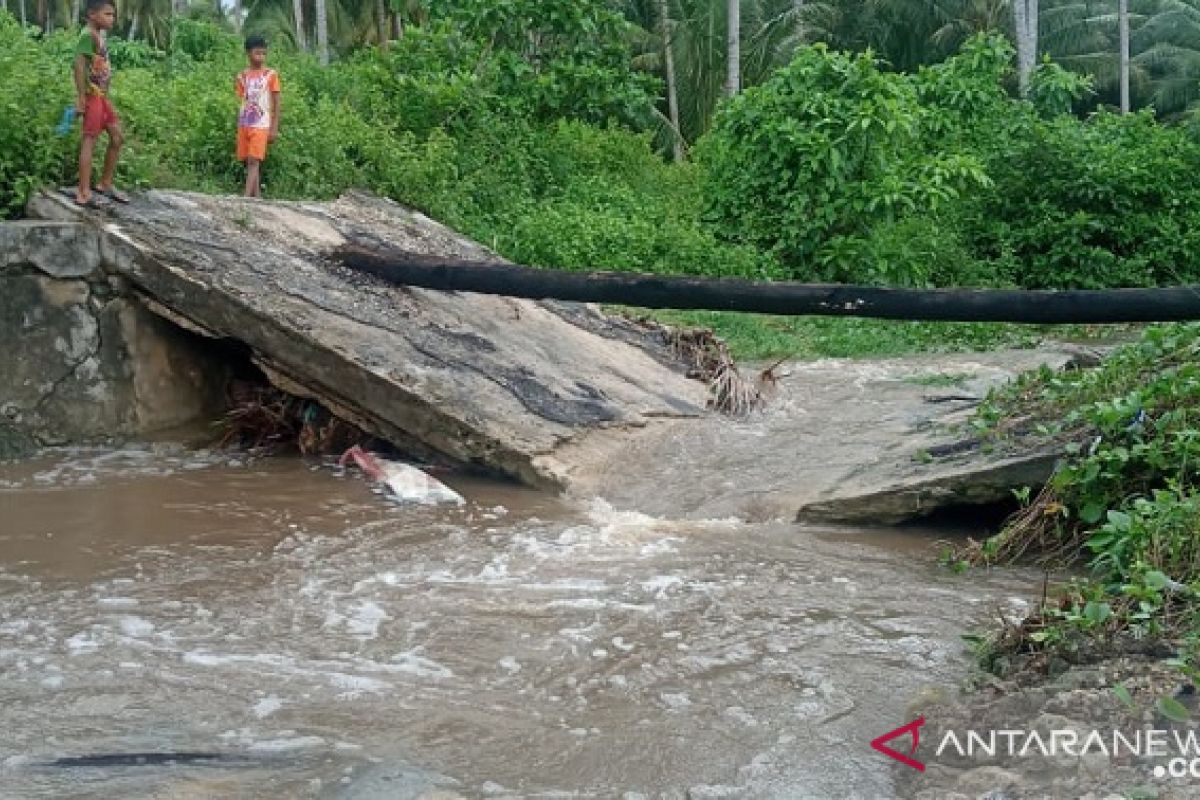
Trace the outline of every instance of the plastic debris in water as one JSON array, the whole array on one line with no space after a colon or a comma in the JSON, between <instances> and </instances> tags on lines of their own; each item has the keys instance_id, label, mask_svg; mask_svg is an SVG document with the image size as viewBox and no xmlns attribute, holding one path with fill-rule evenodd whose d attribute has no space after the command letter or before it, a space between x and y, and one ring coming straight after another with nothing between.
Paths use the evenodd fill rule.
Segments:
<instances>
[{"instance_id":1,"label":"plastic debris in water","mask_svg":"<svg viewBox=\"0 0 1200 800\"><path fill-rule=\"evenodd\" d=\"M423 471L410 465L381 458L365 451L356 444L342 455L338 463L344 467L352 459L371 480L381 483L400 501L429 505L447 503L461 505L465 502L462 496Z\"/></svg>"}]
</instances>

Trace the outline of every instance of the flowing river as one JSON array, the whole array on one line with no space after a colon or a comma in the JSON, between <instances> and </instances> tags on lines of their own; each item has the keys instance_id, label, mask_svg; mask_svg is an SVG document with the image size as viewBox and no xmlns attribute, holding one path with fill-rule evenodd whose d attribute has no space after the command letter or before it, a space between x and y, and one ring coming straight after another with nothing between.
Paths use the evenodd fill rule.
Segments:
<instances>
[{"instance_id":1,"label":"flowing river","mask_svg":"<svg viewBox=\"0 0 1200 800\"><path fill-rule=\"evenodd\" d=\"M163 445L57 451L35 461L0 468L0 798L716 798L892 797L895 765L869 748L869 740L905 722L905 707L923 686L956 684L970 660L959 635L986 616L1018 610L1041 589L1037 575L1018 570L957 576L937 567L934 531L850 531L774 523L663 519L613 510L601 500L579 505L510 485L450 478L470 502L461 509L404 508L374 494L358 475L302 459L256 459Z\"/></svg>"}]
</instances>

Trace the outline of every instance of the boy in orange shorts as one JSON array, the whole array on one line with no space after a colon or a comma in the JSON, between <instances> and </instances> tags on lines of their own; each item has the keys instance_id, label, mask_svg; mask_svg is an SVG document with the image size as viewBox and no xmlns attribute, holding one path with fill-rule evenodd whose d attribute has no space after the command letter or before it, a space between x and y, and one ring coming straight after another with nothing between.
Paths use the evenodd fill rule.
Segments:
<instances>
[{"instance_id":1,"label":"boy in orange shorts","mask_svg":"<svg viewBox=\"0 0 1200 800\"><path fill-rule=\"evenodd\" d=\"M116 202L127 203L129 198L114 188L114 177L123 137L120 121L108 96L111 71L105 33L113 27L115 20L115 7L112 0L86 0L86 24L75 49L74 80L77 92L76 113L82 116L82 132L79 162L79 180L75 195L75 203L89 207L93 203L91 182L93 154L96 142L101 133L107 132L109 137L102 174L95 191Z\"/></svg>"},{"instance_id":2,"label":"boy in orange shorts","mask_svg":"<svg viewBox=\"0 0 1200 800\"><path fill-rule=\"evenodd\" d=\"M246 181L244 194L248 197L260 197L260 167L267 154L268 143L276 141L280 114L280 81L276 71L266 68L267 44L262 36L252 36L246 39L245 48L250 66L237 75L236 91L242 103L238 121L237 159L246 163Z\"/></svg>"}]
</instances>

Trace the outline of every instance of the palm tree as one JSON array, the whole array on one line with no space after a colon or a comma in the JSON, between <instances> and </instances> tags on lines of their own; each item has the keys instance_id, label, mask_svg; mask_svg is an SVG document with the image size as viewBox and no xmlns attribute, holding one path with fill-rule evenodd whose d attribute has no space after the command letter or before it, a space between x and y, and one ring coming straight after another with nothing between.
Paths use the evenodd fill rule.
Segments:
<instances>
[{"instance_id":1,"label":"palm tree","mask_svg":"<svg viewBox=\"0 0 1200 800\"><path fill-rule=\"evenodd\" d=\"M950 0L939 5L939 26L931 33L930 40L936 47L933 54L940 59L956 52L967 39L976 34L993 31L1006 31L1013 19L1008 0ZM1043 23L1039 8L1039 42Z\"/></svg>"},{"instance_id":2,"label":"palm tree","mask_svg":"<svg viewBox=\"0 0 1200 800\"><path fill-rule=\"evenodd\" d=\"M1127 92L1127 107L1131 109L1149 104L1160 114L1171 115L1181 112L1200 99L1200 0L1128 0L1126 11L1127 45L1122 43L1121 6L1114 7L1110 0L1052 0L1043 17L1043 40L1050 55L1063 66L1093 76L1100 100L1125 108L1123 93ZM1122 52L1129 53L1123 61Z\"/></svg>"},{"instance_id":3,"label":"palm tree","mask_svg":"<svg viewBox=\"0 0 1200 800\"><path fill-rule=\"evenodd\" d=\"M307 50L307 47L304 30L304 20L302 0L293 0L293 15L295 35L295 43L298 50L303 51Z\"/></svg>"},{"instance_id":4,"label":"palm tree","mask_svg":"<svg viewBox=\"0 0 1200 800\"><path fill-rule=\"evenodd\" d=\"M672 129L672 149L675 162L683 161L683 142L681 137L677 79L673 51L672 23L668 0L659 0L660 23L670 125Z\"/></svg>"},{"instance_id":5,"label":"palm tree","mask_svg":"<svg viewBox=\"0 0 1200 800\"><path fill-rule=\"evenodd\" d=\"M1139 14L1131 15L1131 49L1135 54L1131 60L1131 71L1135 89L1138 78L1144 77L1149 100L1160 113L1172 113L1183 110L1200 100L1200 2L1196 0L1150 0L1137 6L1146 14L1145 21L1138 26Z\"/></svg>"},{"instance_id":6,"label":"palm tree","mask_svg":"<svg viewBox=\"0 0 1200 800\"><path fill-rule=\"evenodd\" d=\"M1036 65L1038 47L1039 17L1038 0L1013 0L1014 23L1017 53L1017 67L1019 91L1022 97L1027 96L1033 71Z\"/></svg>"},{"instance_id":7,"label":"palm tree","mask_svg":"<svg viewBox=\"0 0 1200 800\"><path fill-rule=\"evenodd\" d=\"M170 0L125 0L117 7L121 15L125 38L132 40L139 37L155 47L165 48L169 42L173 7Z\"/></svg>"},{"instance_id":8,"label":"palm tree","mask_svg":"<svg viewBox=\"0 0 1200 800\"><path fill-rule=\"evenodd\" d=\"M328 17L326 0L315 0L316 16L317 49L319 62L323 66L327 66L329 62L329 44Z\"/></svg>"},{"instance_id":9,"label":"palm tree","mask_svg":"<svg viewBox=\"0 0 1200 800\"><path fill-rule=\"evenodd\" d=\"M391 21L388 14L386 0L375 0L377 37L380 46L385 52L389 49L391 34Z\"/></svg>"},{"instance_id":10,"label":"palm tree","mask_svg":"<svg viewBox=\"0 0 1200 800\"><path fill-rule=\"evenodd\" d=\"M1118 0L1119 57L1120 109L1121 113L1126 114L1130 112L1130 58L1129 15L1128 0Z\"/></svg>"},{"instance_id":11,"label":"palm tree","mask_svg":"<svg viewBox=\"0 0 1200 800\"><path fill-rule=\"evenodd\" d=\"M741 0L727 0L727 51L726 64L727 68L726 95L731 96L736 95L741 89L741 73L740 69L741 61Z\"/></svg>"}]
</instances>

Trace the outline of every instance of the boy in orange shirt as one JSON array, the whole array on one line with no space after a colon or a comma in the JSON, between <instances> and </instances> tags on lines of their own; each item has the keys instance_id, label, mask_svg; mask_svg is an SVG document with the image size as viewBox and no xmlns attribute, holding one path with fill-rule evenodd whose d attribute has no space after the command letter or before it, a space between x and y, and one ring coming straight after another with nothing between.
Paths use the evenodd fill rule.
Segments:
<instances>
[{"instance_id":1,"label":"boy in orange shirt","mask_svg":"<svg viewBox=\"0 0 1200 800\"><path fill-rule=\"evenodd\" d=\"M238 121L237 159L246 163L246 181L244 194L248 197L260 197L260 167L267 154L268 143L277 139L280 114L280 81L276 71L266 68L267 44L262 36L252 36L246 39L245 48L250 67L237 75L236 91L242 103Z\"/></svg>"}]
</instances>

